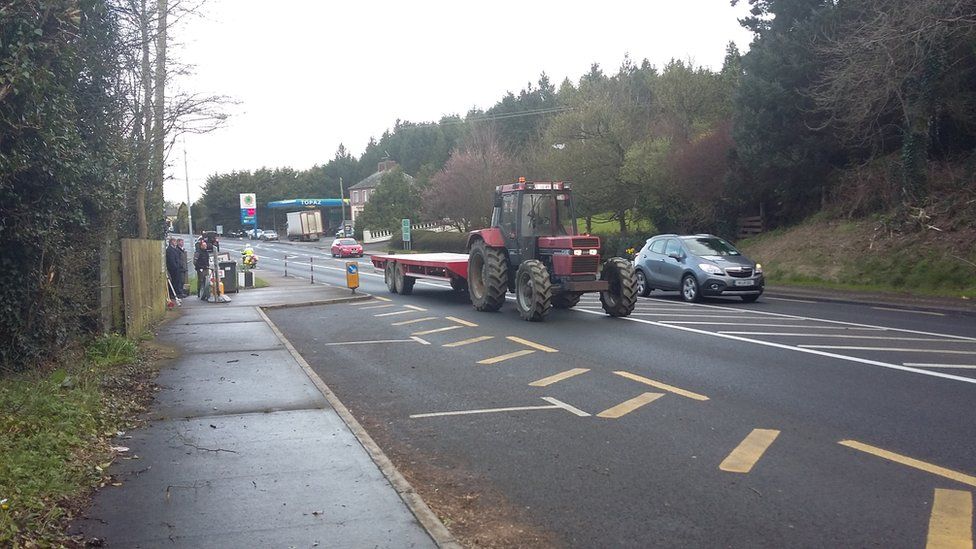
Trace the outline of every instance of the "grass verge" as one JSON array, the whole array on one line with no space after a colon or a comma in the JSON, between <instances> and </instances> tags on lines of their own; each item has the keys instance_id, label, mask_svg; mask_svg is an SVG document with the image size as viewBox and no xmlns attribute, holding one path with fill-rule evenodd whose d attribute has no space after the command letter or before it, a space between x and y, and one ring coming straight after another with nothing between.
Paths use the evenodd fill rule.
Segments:
<instances>
[{"instance_id":1,"label":"grass verge","mask_svg":"<svg viewBox=\"0 0 976 549\"><path fill-rule=\"evenodd\" d=\"M90 491L111 481L104 471L116 456L109 439L134 424L133 419L145 409L153 394L154 360L159 352L150 345L139 348L134 341L111 334L92 341L84 351L69 351L60 365L0 377L0 530L0 546L14 547L79 545L79 541L66 537L67 524L83 507Z\"/></svg>"}]
</instances>

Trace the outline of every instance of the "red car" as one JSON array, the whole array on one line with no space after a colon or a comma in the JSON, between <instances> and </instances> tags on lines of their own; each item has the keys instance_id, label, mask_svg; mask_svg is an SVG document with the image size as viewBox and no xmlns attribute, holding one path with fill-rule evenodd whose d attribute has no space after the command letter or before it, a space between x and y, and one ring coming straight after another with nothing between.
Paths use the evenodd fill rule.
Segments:
<instances>
[{"instance_id":1,"label":"red car","mask_svg":"<svg viewBox=\"0 0 976 549\"><path fill-rule=\"evenodd\" d=\"M336 238L331 247L331 252L333 257L363 257L363 248L354 238Z\"/></svg>"}]
</instances>

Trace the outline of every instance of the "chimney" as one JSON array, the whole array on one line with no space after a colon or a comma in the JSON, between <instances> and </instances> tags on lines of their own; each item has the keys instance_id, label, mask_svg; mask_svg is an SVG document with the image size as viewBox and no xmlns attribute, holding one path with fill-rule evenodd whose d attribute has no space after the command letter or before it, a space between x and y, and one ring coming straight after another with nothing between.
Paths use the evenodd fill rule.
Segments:
<instances>
[{"instance_id":1,"label":"chimney","mask_svg":"<svg viewBox=\"0 0 976 549\"><path fill-rule=\"evenodd\" d=\"M393 160L384 160L380 162L379 161L377 171L380 172L386 171L397 167L398 163Z\"/></svg>"}]
</instances>

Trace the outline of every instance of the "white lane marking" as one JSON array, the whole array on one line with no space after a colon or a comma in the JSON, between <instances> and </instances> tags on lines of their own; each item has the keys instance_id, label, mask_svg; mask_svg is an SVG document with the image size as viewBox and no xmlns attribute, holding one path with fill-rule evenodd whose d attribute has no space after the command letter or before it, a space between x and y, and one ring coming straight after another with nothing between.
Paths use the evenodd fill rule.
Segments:
<instances>
[{"instance_id":1,"label":"white lane marking","mask_svg":"<svg viewBox=\"0 0 976 549\"><path fill-rule=\"evenodd\" d=\"M832 326L815 326L793 325L758 323L738 323L737 321L736 326L771 327L789 328L794 329L799 328L808 329L831 330L871 331L887 331L883 328L860 328ZM729 322L692 321L659 321L663 323L679 325L729 325Z\"/></svg>"},{"instance_id":2,"label":"white lane marking","mask_svg":"<svg viewBox=\"0 0 976 549\"><path fill-rule=\"evenodd\" d=\"M798 345L798 347L810 349L852 350L867 351L900 352L930 353L933 354L953 354L976 355L976 351L951 350L941 349L894 348L884 347L841 346L822 345Z\"/></svg>"},{"instance_id":3,"label":"white lane marking","mask_svg":"<svg viewBox=\"0 0 976 549\"><path fill-rule=\"evenodd\" d=\"M783 298L779 298L768 296L764 296L763 299L767 299L771 300L791 302L810 304L815 304L820 302L815 301L796 299Z\"/></svg>"},{"instance_id":4,"label":"white lane marking","mask_svg":"<svg viewBox=\"0 0 976 549\"><path fill-rule=\"evenodd\" d=\"M419 337L415 336L411 336L411 339L420 343L424 345L431 345L431 343Z\"/></svg>"},{"instance_id":5,"label":"white lane marking","mask_svg":"<svg viewBox=\"0 0 976 549\"><path fill-rule=\"evenodd\" d=\"M427 309L420 307L412 305L404 305L404 307L412 309L416 311L426 312L428 310Z\"/></svg>"},{"instance_id":6,"label":"white lane marking","mask_svg":"<svg viewBox=\"0 0 976 549\"><path fill-rule=\"evenodd\" d=\"M936 316L945 316L945 314L943 313L927 311L905 309L884 307L872 307L873 309L878 310L899 312L916 314L920 314Z\"/></svg>"},{"instance_id":7,"label":"white lane marking","mask_svg":"<svg viewBox=\"0 0 976 549\"><path fill-rule=\"evenodd\" d=\"M685 326L681 326L637 318L623 317L622 320L640 323L693 333L776 348L811 354L853 362L884 367L891 369L909 372L967 383L976 384L976 378L969 378L940 372L936 372L873 360L827 352L815 349L804 348L772 342L719 333ZM582 310L579 311L590 314L600 314Z\"/></svg>"},{"instance_id":8,"label":"white lane marking","mask_svg":"<svg viewBox=\"0 0 976 549\"><path fill-rule=\"evenodd\" d=\"M413 343L416 341L412 339L392 339L388 340L379 340L357 341L334 342L326 343L325 346L361 345L370 344L404 343Z\"/></svg>"},{"instance_id":9,"label":"white lane marking","mask_svg":"<svg viewBox=\"0 0 976 549\"><path fill-rule=\"evenodd\" d=\"M395 307L396 305L391 303L387 303L387 304L367 306L365 307L360 307L357 309L362 310L381 309Z\"/></svg>"},{"instance_id":10,"label":"white lane marking","mask_svg":"<svg viewBox=\"0 0 976 549\"><path fill-rule=\"evenodd\" d=\"M589 417L591 414L585 412L577 408L552 397L542 397L542 399L553 404L558 407L568 411L580 417Z\"/></svg>"},{"instance_id":11,"label":"white lane marking","mask_svg":"<svg viewBox=\"0 0 976 549\"><path fill-rule=\"evenodd\" d=\"M437 319L440 317L423 317L425 318L414 319L406 321L397 322L390 324L393 326L399 326L428 321Z\"/></svg>"},{"instance_id":12,"label":"white lane marking","mask_svg":"<svg viewBox=\"0 0 976 549\"><path fill-rule=\"evenodd\" d=\"M770 321L777 319L800 319L815 322L864 328L874 328L905 333L909 333L921 335L935 336L963 340L976 341L976 338L965 336L898 328L825 319L821 318L752 310L753 314L768 316ZM708 309L730 311L739 311L743 309L712 305L698 304L696 306Z\"/></svg>"},{"instance_id":13,"label":"white lane marking","mask_svg":"<svg viewBox=\"0 0 976 549\"><path fill-rule=\"evenodd\" d=\"M976 365L948 364L926 363L902 363L906 366L927 368L968 369L976 369Z\"/></svg>"},{"instance_id":14,"label":"white lane marking","mask_svg":"<svg viewBox=\"0 0 976 549\"><path fill-rule=\"evenodd\" d=\"M660 313L633 312L632 315L639 316L650 316L676 318L704 318L727 319L756 320L764 320L768 317L756 316L733 315L711 314L682 314ZM791 319L787 318L786 320L804 320L799 318Z\"/></svg>"},{"instance_id":15,"label":"white lane marking","mask_svg":"<svg viewBox=\"0 0 976 549\"><path fill-rule=\"evenodd\" d=\"M394 312L374 314L373 317L384 317L405 314L414 314L418 311L407 309L409 310L394 311Z\"/></svg>"},{"instance_id":16,"label":"white lane marking","mask_svg":"<svg viewBox=\"0 0 976 549\"><path fill-rule=\"evenodd\" d=\"M821 337L826 338L849 339L891 340L896 341L916 341L973 344L976 342L938 338L891 337L868 335L851 335L814 333L795 333L773 332L737 331L718 331L723 334L744 335L779 336L798 337Z\"/></svg>"},{"instance_id":17,"label":"white lane marking","mask_svg":"<svg viewBox=\"0 0 976 549\"><path fill-rule=\"evenodd\" d=\"M550 405L509 407L442 412L415 414L409 416L410 419L451 416L508 412L517 411L551 410L560 409L567 411L581 417L586 417L591 415L570 405L550 397L542 397L542 399L550 403Z\"/></svg>"},{"instance_id":18,"label":"white lane marking","mask_svg":"<svg viewBox=\"0 0 976 549\"><path fill-rule=\"evenodd\" d=\"M430 334L443 332L463 328L463 326L458 325L449 326L440 328L433 329L416 332L411 335L426 335Z\"/></svg>"},{"instance_id":19,"label":"white lane marking","mask_svg":"<svg viewBox=\"0 0 976 549\"><path fill-rule=\"evenodd\" d=\"M380 296L373 296L374 299L385 302L391 302L392 300L388 298Z\"/></svg>"}]
</instances>

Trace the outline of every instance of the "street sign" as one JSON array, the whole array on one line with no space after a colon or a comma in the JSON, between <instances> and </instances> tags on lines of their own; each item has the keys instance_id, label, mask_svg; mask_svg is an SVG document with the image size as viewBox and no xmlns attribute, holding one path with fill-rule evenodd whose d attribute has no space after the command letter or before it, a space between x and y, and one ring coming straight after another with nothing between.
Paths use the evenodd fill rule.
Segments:
<instances>
[{"instance_id":1,"label":"street sign","mask_svg":"<svg viewBox=\"0 0 976 549\"><path fill-rule=\"evenodd\" d=\"M256 193L242 193L239 195L240 199L240 208L244 209L249 208L256 208Z\"/></svg>"},{"instance_id":2,"label":"street sign","mask_svg":"<svg viewBox=\"0 0 976 549\"><path fill-rule=\"evenodd\" d=\"M216 233L219 235L223 235L223 225L216 225Z\"/></svg>"},{"instance_id":3,"label":"street sign","mask_svg":"<svg viewBox=\"0 0 976 549\"><path fill-rule=\"evenodd\" d=\"M410 242L411 238L411 224L409 219L402 219L402 238L403 242Z\"/></svg>"},{"instance_id":4,"label":"street sign","mask_svg":"<svg viewBox=\"0 0 976 549\"><path fill-rule=\"evenodd\" d=\"M255 225L256 210L254 208L248 209L241 208L241 214L240 221L242 225Z\"/></svg>"},{"instance_id":5,"label":"street sign","mask_svg":"<svg viewBox=\"0 0 976 549\"><path fill-rule=\"evenodd\" d=\"M346 275L347 287L353 290L359 287L359 273L358 262L353 261L351 262L346 262Z\"/></svg>"}]
</instances>

